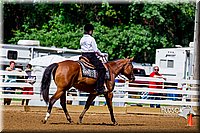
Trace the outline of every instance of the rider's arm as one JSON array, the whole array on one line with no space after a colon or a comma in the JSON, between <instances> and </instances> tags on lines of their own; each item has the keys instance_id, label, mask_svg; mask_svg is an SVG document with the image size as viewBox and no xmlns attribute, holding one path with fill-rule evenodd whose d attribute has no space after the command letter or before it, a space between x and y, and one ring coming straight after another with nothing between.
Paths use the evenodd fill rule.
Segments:
<instances>
[{"instance_id":1,"label":"rider's arm","mask_svg":"<svg viewBox=\"0 0 200 133\"><path fill-rule=\"evenodd\" d=\"M95 53L99 56L103 57L105 55L102 53L101 52L98 48L96 42L94 38L92 38L92 46Z\"/></svg>"}]
</instances>

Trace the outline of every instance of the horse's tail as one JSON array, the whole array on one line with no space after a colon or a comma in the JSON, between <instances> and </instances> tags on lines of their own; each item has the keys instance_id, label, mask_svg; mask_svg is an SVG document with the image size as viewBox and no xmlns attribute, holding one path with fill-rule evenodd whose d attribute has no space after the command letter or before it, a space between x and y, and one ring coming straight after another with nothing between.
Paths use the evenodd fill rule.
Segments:
<instances>
[{"instance_id":1,"label":"horse's tail","mask_svg":"<svg viewBox=\"0 0 200 133\"><path fill-rule=\"evenodd\" d=\"M49 65L45 70L43 74L43 76L41 82L41 88L40 92L43 97L43 98L46 103L47 105L49 101L49 89L51 82L51 73L54 72L53 75L54 76L56 68L57 70L58 64L56 63L52 63L54 64Z\"/></svg>"}]
</instances>

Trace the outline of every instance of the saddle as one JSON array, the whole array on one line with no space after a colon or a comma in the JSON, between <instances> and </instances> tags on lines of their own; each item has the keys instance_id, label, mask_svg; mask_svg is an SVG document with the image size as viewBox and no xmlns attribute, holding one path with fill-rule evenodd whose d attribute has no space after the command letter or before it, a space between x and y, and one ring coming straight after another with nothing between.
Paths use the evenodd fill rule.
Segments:
<instances>
[{"instance_id":1,"label":"saddle","mask_svg":"<svg viewBox=\"0 0 200 133\"><path fill-rule=\"evenodd\" d=\"M78 62L80 64L82 72L82 76L84 77L95 78L95 80L98 76L98 73L95 66L90 63L89 59L85 58L87 57L81 56L80 55ZM108 69L104 64L105 69L106 67L106 72L105 79L109 79L108 80L110 79L110 74Z\"/></svg>"}]
</instances>

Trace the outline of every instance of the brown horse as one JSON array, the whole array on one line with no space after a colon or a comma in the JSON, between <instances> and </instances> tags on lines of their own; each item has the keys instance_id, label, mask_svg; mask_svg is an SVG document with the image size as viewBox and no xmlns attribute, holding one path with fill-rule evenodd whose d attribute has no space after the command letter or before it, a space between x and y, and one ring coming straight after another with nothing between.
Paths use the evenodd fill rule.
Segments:
<instances>
[{"instance_id":1,"label":"brown horse","mask_svg":"<svg viewBox=\"0 0 200 133\"><path fill-rule=\"evenodd\" d=\"M45 70L42 78L41 87L41 93L43 96L44 101L48 104L48 109L44 120L43 123L46 123L49 117L54 103L60 98L60 104L62 107L66 116L67 120L71 123L73 123L69 114L66 107L66 91L67 91L72 87L74 87L79 90L82 91L90 93L83 111L80 115L79 118L79 123L82 123L82 119L84 115L89 108L91 104L98 94L94 91L94 90L96 83L96 79L85 77L82 76L81 66L80 65L77 61L67 60L62 62L52 64L48 66ZM110 112L111 120L115 126L116 125L117 125L113 112L112 102L113 94L112 92L114 88L115 82L115 77L120 74L120 73L124 75L130 80L135 80L132 63L133 59L133 58L129 59L127 58L125 59L120 59L118 60L105 63L105 64L108 69L110 73L110 78L109 80L105 80L106 88L107 86L107 91L103 94L106 100L108 108ZM49 99L49 88L51 81L51 74L53 74L53 78L57 86L57 90L53 96Z\"/></svg>"}]
</instances>

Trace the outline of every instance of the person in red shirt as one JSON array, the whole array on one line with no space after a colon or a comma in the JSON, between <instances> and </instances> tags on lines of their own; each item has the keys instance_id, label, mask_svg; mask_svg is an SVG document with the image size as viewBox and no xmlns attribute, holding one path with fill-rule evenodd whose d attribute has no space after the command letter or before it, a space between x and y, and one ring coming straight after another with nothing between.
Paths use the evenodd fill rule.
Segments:
<instances>
[{"instance_id":1,"label":"person in red shirt","mask_svg":"<svg viewBox=\"0 0 200 133\"><path fill-rule=\"evenodd\" d=\"M153 69L154 70L150 75L150 77L159 78L161 78L165 80L167 79L165 78L163 78L164 77L160 74L159 73L159 67L158 66L154 66ZM149 88L158 89L162 89L163 82L158 82L150 81L149 84ZM153 92L149 92L148 96L149 95L150 96L149 99L154 100L161 100L161 98L157 96L161 96L161 94ZM156 105L156 108L160 108L160 105L158 104L154 105L156 104L150 104L150 107L154 108Z\"/></svg>"}]
</instances>

